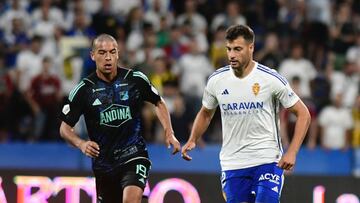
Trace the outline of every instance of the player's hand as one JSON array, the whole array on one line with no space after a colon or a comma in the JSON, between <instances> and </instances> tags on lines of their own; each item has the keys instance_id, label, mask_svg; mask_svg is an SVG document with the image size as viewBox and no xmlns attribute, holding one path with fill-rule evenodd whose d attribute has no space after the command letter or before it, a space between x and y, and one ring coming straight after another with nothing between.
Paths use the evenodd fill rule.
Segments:
<instances>
[{"instance_id":1,"label":"player's hand","mask_svg":"<svg viewBox=\"0 0 360 203\"><path fill-rule=\"evenodd\" d=\"M188 161L192 160L192 157L187 154L188 151L190 151L196 147L196 146L195 142L189 141L182 147L181 154L182 158Z\"/></svg>"},{"instance_id":2,"label":"player's hand","mask_svg":"<svg viewBox=\"0 0 360 203\"><path fill-rule=\"evenodd\" d=\"M80 144L80 149L82 152L84 154L89 157L94 158L98 157L100 152L100 150L99 146L96 142L90 141L85 141Z\"/></svg>"},{"instance_id":3,"label":"player's hand","mask_svg":"<svg viewBox=\"0 0 360 203\"><path fill-rule=\"evenodd\" d=\"M286 152L280 160L278 164L276 165L280 168L287 170L293 170L296 160L296 153L294 153L290 151Z\"/></svg>"},{"instance_id":4,"label":"player's hand","mask_svg":"<svg viewBox=\"0 0 360 203\"><path fill-rule=\"evenodd\" d=\"M173 133L170 133L170 134L166 136L166 144L168 148L171 148L171 144L173 147L172 155L173 153L173 155L180 151L181 147L179 141L178 141Z\"/></svg>"}]
</instances>

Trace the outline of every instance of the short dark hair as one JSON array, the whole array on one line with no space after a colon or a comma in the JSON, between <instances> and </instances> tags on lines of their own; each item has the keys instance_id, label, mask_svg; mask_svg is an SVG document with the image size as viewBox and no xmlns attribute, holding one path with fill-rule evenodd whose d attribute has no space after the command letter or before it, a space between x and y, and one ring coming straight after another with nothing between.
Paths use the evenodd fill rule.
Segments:
<instances>
[{"instance_id":1,"label":"short dark hair","mask_svg":"<svg viewBox=\"0 0 360 203\"><path fill-rule=\"evenodd\" d=\"M50 56L47 56L43 57L42 63L43 62L52 62L52 58Z\"/></svg>"},{"instance_id":2,"label":"short dark hair","mask_svg":"<svg viewBox=\"0 0 360 203\"><path fill-rule=\"evenodd\" d=\"M108 34L101 34L97 36L92 42L92 51L95 51L95 46L98 41L112 41L117 44L117 43L116 39L112 36Z\"/></svg>"},{"instance_id":3,"label":"short dark hair","mask_svg":"<svg viewBox=\"0 0 360 203\"><path fill-rule=\"evenodd\" d=\"M247 42L252 43L255 41L255 36L253 30L249 27L245 25L231 25L226 31L226 40L231 41L235 40L236 39L241 36L242 37L247 41Z\"/></svg>"},{"instance_id":4,"label":"short dark hair","mask_svg":"<svg viewBox=\"0 0 360 203\"><path fill-rule=\"evenodd\" d=\"M32 42L36 42L41 43L43 41L43 37L42 37L39 35L35 35L29 40Z\"/></svg>"}]
</instances>

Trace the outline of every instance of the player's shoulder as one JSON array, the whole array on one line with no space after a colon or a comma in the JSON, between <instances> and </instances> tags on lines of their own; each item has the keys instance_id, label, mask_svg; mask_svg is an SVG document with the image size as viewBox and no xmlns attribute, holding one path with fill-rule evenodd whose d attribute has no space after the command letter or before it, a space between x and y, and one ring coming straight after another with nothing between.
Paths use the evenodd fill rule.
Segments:
<instances>
[{"instance_id":1,"label":"player's shoulder","mask_svg":"<svg viewBox=\"0 0 360 203\"><path fill-rule=\"evenodd\" d=\"M70 92L68 98L70 102L73 101L76 95L79 95L80 92L84 91L84 90L86 87L88 83L88 80L85 80L85 78L81 80Z\"/></svg>"},{"instance_id":2,"label":"player's shoulder","mask_svg":"<svg viewBox=\"0 0 360 203\"><path fill-rule=\"evenodd\" d=\"M86 86L90 86L95 85L98 79L97 75L96 77L96 72L94 72L89 75L83 78L80 82L80 83L84 83Z\"/></svg>"},{"instance_id":3,"label":"player's shoulder","mask_svg":"<svg viewBox=\"0 0 360 203\"><path fill-rule=\"evenodd\" d=\"M288 83L286 79L286 78L279 74L276 70L259 63L258 62L255 66L257 72L268 80L279 82L285 85Z\"/></svg>"},{"instance_id":4,"label":"player's shoulder","mask_svg":"<svg viewBox=\"0 0 360 203\"><path fill-rule=\"evenodd\" d=\"M142 80L150 84L150 81L146 75L147 74L145 74L142 72L138 70L134 69L135 70L129 70L132 72L129 72L129 76L130 74L132 78L133 77L136 80Z\"/></svg>"},{"instance_id":5,"label":"player's shoulder","mask_svg":"<svg viewBox=\"0 0 360 203\"><path fill-rule=\"evenodd\" d=\"M73 88L70 92L68 98L70 101L74 100L75 96L82 94L82 92L84 92L88 89L92 88L96 83L96 80L98 80L97 76L96 78L96 73L94 72L80 80L80 82L75 86Z\"/></svg>"},{"instance_id":6,"label":"player's shoulder","mask_svg":"<svg viewBox=\"0 0 360 203\"><path fill-rule=\"evenodd\" d=\"M220 68L215 71L208 77L208 81L212 80L216 80L225 76L227 72L228 73L230 70L230 65L226 66Z\"/></svg>"}]
</instances>

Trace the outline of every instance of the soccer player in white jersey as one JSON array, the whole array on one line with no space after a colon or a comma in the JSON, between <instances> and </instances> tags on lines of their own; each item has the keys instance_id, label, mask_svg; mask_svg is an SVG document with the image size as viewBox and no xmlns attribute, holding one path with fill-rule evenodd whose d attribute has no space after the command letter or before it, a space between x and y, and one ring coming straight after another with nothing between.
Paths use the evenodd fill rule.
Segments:
<instances>
[{"instance_id":1,"label":"soccer player in white jersey","mask_svg":"<svg viewBox=\"0 0 360 203\"><path fill-rule=\"evenodd\" d=\"M254 61L253 56L255 35L250 27L241 25L233 25L226 31L226 41L227 53L230 65L219 69L210 76L203 94L202 107L196 116L189 140L182 148L182 157L186 160L193 159L186 153L195 148L196 142L206 130L218 105L220 107L221 113L223 136L223 141L220 156L220 162L222 170L221 181L224 195L227 203L275 203L279 202L284 179L282 170L292 170L296 160L296 156L304 138L310 122L310 115L305 105L293 91L286 79L273 70ZM293 139L285 154L283 154L279 132L279 120L278 116L280 103L287 108L297 116L296 126Z\"/></svg>"}]
</instances>

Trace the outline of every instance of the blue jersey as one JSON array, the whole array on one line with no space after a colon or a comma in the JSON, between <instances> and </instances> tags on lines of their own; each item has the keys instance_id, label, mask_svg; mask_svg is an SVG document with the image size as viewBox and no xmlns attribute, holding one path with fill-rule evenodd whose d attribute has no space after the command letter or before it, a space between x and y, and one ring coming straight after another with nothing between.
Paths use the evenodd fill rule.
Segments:
<instances>
[{"instance_id":1,"label":"blue jersey","mask_svg":"<svg viewBox=\"0 0 360 203\"><path fill-rule=\"evenodd\" d=\"M146 145L143 136L144 132L141 114L145 100L156 105L161 99L156 90L151 84L148 79L143 73L122 68L118 68L116 77L109 83L102 80L94 73L84 79L70 92L67 103L64 106L61 113L61 120L73 127L78 121L80 116L83 114L85 118L89 139L99 144L100 150L99 157L92 159L94 172L107 173L113 171L127 161L138 156L143 156L147 157Z\"/></svg>"}]
</instances>

